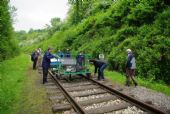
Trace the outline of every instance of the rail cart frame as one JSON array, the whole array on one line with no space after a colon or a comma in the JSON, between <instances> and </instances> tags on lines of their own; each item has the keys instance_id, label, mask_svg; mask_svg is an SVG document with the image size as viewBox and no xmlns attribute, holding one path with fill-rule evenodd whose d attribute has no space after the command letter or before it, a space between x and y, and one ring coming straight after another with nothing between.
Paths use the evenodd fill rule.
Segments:
<instances>
[{"instance_id":1,"label":"rail cart frame","mask_svg":"<svg viewBox=\"0 0 170 114\"><path fill-rule=\"evenodd\" d=\"M91 55L85 54L87 55L83 55L85 56L85 60L83 65L82 66L78 66L77 62L75 57L71 57L69 58L65 57L61 58L60 57L56 57L55 60L51 60L51 63L50 64L52 72L55 73L58 78L67 78L68 80L72 80L72 75L85 75L89 76L90 74L90 72L88 68L89 63L88 61L91 57Z\"/></svg>"}]
</instances>

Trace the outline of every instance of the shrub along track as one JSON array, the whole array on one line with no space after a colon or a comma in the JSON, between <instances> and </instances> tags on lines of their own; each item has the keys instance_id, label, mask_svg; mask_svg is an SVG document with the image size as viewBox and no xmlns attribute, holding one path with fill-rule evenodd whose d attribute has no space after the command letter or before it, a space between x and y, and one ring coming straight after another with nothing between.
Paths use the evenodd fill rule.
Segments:
<instances>
[{"instance_id":1,"label":"shrub along track","mask_svg":"<svg viewBox=\"0 0 170 114\"><path fill-rule=\"evenodd\" d=\"M52 108L53 111L58 113L58 112L69 113L91 114L104 114L102 113L109 114L121 113L148 114L166 114L166 113L152 106L126 95L108 86L111 86L106 81L100 82L81 76L74 76L74 80L72 81L67 81L60 79L60 80L50 71L49 70L50 78L47 80L51 80L51 82L46 84L47 88L48 88L48 92L50 95L49 99L53 102L54 102L54 104Z\"/></svg>"}]
</instances>

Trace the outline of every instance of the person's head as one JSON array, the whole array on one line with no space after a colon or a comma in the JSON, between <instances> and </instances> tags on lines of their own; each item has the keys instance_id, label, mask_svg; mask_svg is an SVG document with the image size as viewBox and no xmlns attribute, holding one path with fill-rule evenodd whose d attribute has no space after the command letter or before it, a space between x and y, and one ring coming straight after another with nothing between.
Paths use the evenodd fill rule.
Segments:
<instances>
[{"instance_id":1,"label":"person's head","mask_svg":"<svg viewBox=\"0 0 170 114\"><path fill-rule=\"evenodd\" d=\"M80 50L79 55L82 55L84 53L81 51Z\"/></svg>"},{"instance_id":2,"label":"person's head","mask_svg":"<svg viewBox=\"0 0 170 114\"><path fill-rule=\"evenodd\" d=\"M132 53L132 50L130 49L125 50L129 53Z\"/></svg>"},{"instance_id":3,"label":"person's head","mask_svg":"<svg viewBox=\"0 0 170 114\"><path fill-rule=\"evenodd\" d=\"M48 48L48 52L52 52L52 48Z\"/></svg>"}]
</instances>

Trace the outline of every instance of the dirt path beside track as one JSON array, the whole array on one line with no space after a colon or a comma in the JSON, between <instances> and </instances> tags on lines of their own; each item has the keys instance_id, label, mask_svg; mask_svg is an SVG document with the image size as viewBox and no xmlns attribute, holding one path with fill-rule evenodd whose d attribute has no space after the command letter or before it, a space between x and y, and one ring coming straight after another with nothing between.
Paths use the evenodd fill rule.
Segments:
<instances>
[{"instance_id":1,"label":"dirt path beside track","mask_svg":"<svg viewBox=\"0 0 170 114\"><path fill-rule=\"evenodd\" d=\"M51 106L50 102L47 98L46 89L42 83L42 77L38 72L37 70L32 70L32 68L30 67L27 72L27 76L24 83L21 97L19 102L15 105L13 114L53 114L51 110Z\"/></svg>"}]
</instances>

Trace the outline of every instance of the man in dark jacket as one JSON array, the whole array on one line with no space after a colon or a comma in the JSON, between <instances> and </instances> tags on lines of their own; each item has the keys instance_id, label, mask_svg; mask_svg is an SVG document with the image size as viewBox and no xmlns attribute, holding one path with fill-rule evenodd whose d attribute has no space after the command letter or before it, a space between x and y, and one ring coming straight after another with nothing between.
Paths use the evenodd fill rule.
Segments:
<instances>
[{"instance_id":1,"label":"man in dark jacket","mask_svg":"<svg viewBox=\"0 0 170 114\"><path fill-rule=\"evenodd\" d=\"M61 58L65 57L64 56L64 53L60 50L58 50L57 55Z\"/></svg>"},{"instance_id":2,"label":"man in dark jacket","mask_svg":"<svg viewBox=\"0 0 170 114\"><path fill-rule=\"evenodd\" d=\"M77 64L80 66L84 66L85 64L85 55L84 54L80 52L76 57Z\"/></svg>"},{"instance_id":3,"label":"man in dark jacket","mask_svg":"<svg viewBox=\"0 0 170 114\"><path fill-rule=\"evenodd\" d=\"M43 73L43 84L47 82L48 69L50 68L50 59L55 57L51 54L52 49L50 48L48 48L48 51L44 54L42 63Z\"/></svg>"},{"instance_id":4,"label":"man in dark jacket","mask_svg":"<svg viewBox=\"0 0 170 114\"><path fill-rule=\"evenodd\" d=\"M132 79L132 80L136 87L138 85L136 80L135 79L134 74L135 76L135 71L136 67L135 58L131 50L132 49L127 49L128 55L126 65L126 86L129 86L130 84L130 79Z\"/></svg>"},{"instance_id":5,"label":"man in dark jacket","mask_svg":"<svg viewBox=\"0 0 170 114\"><path fill-rule=\"evenodd\" d=\"M96 75L98 69L98 80L103 79L101 80L105 80L103 71L105 71L103 70L107 67L107 63L105 61L101 60L100 60L93 59L88 62L92 62L94 64L95 70L94 75Z\"/></svg>"},{"instance_id":6,"label":"man in dark jacket","mask_svg":"<svg viewBox=\"0 0 170 114\"><path fill-rule=\"evenodd\" d=\"M69 49L68 48L65 54L65 57L68 58L72 57L71 56L70 51L69 53Z\"/></svg>"}]
</instances>

